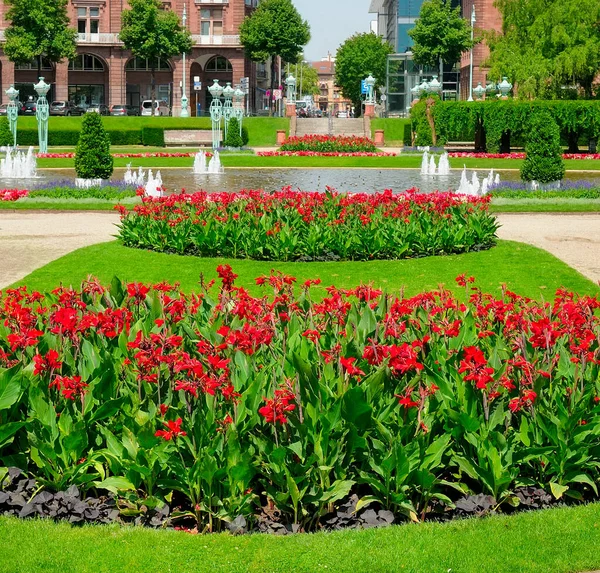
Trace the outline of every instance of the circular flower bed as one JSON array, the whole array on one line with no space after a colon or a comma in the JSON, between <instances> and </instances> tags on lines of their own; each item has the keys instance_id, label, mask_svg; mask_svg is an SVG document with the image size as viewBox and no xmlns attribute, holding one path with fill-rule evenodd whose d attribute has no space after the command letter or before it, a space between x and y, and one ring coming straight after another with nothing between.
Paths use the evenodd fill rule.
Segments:
<instances>
[{"instance_id":1,"label":"circular flower bed","mask_svg":"<svg viewBox=\"0 0 600 573\"><path fill-rule=\"evenodd\" d=\"M367 285L346 291L329 286L322 301L313 300L318 280L305 282L296 294L294 277L275 272L256 280L273 294L257 298L235 285L236 276L228 265L217 268L222 283L218 293L203 283L198 294L185 294L170 284L111 283L110 289L89 278L78 291L60 287L47 296L23 288L8 290L0 297L0 456L25 470L49 491L67 491L59 499L44 495L43 504L60 512L65 495L78 498L80 492L112 492L119 502L93 502L96 519L108 519L115 506L123 515L169 515L173 523L189 523L201 530L216 530L228 523L264 523L266 515L285 529L315 530L334 518L349 521L368 505L370 523L445 517L450 513L549 503L550 498L596 499L600 462L600 335L599 300L559 291L551 303L538 303L505 290L499 298L480 292L465 275L456 279L466 290L462 301L443 289L408 298L391 297ZM0 504L14 503L14 489L0 496Z\"/></svg>"}]
</instances>

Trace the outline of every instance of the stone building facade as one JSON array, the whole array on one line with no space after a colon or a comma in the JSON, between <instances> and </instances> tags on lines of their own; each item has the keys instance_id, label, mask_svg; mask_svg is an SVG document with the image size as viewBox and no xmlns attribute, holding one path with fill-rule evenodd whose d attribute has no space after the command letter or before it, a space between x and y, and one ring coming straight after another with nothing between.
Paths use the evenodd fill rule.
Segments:
<instances>
[{"instance_id":1,"label":"stone building facade","mask_svg":"<svg viewBox=\"0 0 600 573\"><path fill-rule=\"evenodd\" d=\"M78 31L77 57L71 61L64 61L55 65L44 61L41 74L52 87L49 97L54 100L67 100L84 105L103 103L107 105L121 104L138 105L145 99L149 99L151 86L150 62L132 57L131 53L123 48L118 36L121 24L121 12L128 8L126 0L69 0L69 13L73 27ZM256 6L259 0L163 0L164 9L174 11L181 17L186 3L187 21L186 26L192 35L193 45L191 53L186 55L186 89L192 116L207 111L211 100L208 88L216 78L220 83L231 82L235 87L243 77L250 77L250 108L253 109L256 96L256 65L245 57L239 34L239 27L243 20ZM5 17L7 6L2 4L0 10L0 55L1 77L0 91L3 103L7 101L5 91L13 82L20 91L22 101L34 94L33 83L37 81L37 64L16 65L9 61L1 49L4 31L9 25ZM179 115L182 92L183 64L181 55L167 61L157 62L155 77L157 99L166 100L174 115Z\"/></svg>"}]
</instances>

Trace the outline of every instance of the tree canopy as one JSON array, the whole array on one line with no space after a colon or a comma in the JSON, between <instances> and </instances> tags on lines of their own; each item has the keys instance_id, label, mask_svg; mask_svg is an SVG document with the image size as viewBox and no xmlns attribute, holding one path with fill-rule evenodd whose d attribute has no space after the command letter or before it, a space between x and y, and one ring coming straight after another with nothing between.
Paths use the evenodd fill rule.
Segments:
<instances>
[{"instance_id":1,"label":"tree canopy","mask_svg":"<svg viewBox=\"0 0 600 573\"><path fill-rule=\"evenodd\" d=\"M119 37L126 49L130 50L134 56L148 59L151 66L152 101L155 101L155 66L158 59L167 59L191 50L192 44L190 33L181 27L178 15L172 11L163 9L160 0L129 0L131 9L122 11L122 25Z\"/></svg>"},{"instance_id":2,"label":"tree canopy","mask_svg":"<svg viewBox=\"0 0 600 573\"><path fill-rule=\"evenodd\" d=\"M6 40L2 48L9 60L16 63L26 63L36 59L38 63L38 74L41 69L42 55L52 62L57 63L65 58L70 59L76 55L76 43L77 33L75 29L69 27L70 22L67 11L67 0L5 0L5 4L9 7L6 18L10 23L5 32Z\"/></svg>"},{"instance_id":3,"label":"tree canopy","mask_svg":"<svg viewBox=\"0 0 600 573\"><path fill-rule=\"evenodd\" d=\"M320 94L319 80L317 70L308 62L300 60L295 64L289 64L289 72L296 77L296 80L298 99L304 95L309 95L316 96Z\"/></svg>"},{"instance_id":4,"label":"tree canopy","mask_svg":"<svg viewBox=\"0 0 600 573\"><path fill-rule=\"evenodd\" d=\"M266 61L271 57L271 88L275 89L275 57L280 56L285 62L296 62L304 47L310 41L310 28L308 22L303 20L291 0L263 0L252 14L246 17L240 27L240 40L249 59L258 62Z\"/></svg>"},{"instance_id":5,"label":"tree canopy","mask_svg":"<svg viewBox=\"0 0 600 573\"><path fill-rule=\"evenodd\" d=\"M338 48L336 56L336 65L335 82L340 88L344 97L350 99L357 110L361 110L361 81L371 73L376 80L376 88L386 83L386 63L388 54L393 52L391 47L382 37L372 33L366 33L356 34L349 38Z\"/></svg>"},{"instance_id":6,"label":"tree canopy","mask_svg":"<svg viewBox=\"0 0 600 573\"><path fill-rule=\"evenodd\" d=\"M449 0L426 0L422 5L419 17L414 26L408 33L413 40L414 44L412 48L413 58L416 63L426 66L436 67L440 61L444 63L453 65L459 60L462 53L470 49L472 45L471 38L471 30L469 22L461 16L459 7L453 9Z\"/></svg>"},{"instance_id":7,"label":"tree canopy","mask_svg":"<svg viewBox=\"0 0 600 573\"><path fill-rule=\"evenodd\" d=\"M539 97L553 98L576 97L578 91L591 98L595 78L600 70L600 2L596 0L548 0L542 3L535 0L497 0L496 4L503 17L502 33L489 33L488 40L491 52L487 63L490 68L489 76L496 80L508 75L514 85L518 97L526 98Z\"/></svg>"}]
</instances>

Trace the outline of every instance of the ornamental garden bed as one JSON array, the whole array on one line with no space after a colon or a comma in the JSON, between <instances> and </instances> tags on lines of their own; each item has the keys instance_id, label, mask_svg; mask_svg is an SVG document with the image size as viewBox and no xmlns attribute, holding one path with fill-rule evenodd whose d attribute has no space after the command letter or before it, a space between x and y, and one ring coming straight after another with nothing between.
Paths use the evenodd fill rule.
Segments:
<instances>
[{"instance_id":1,"label":"ornamental garden bed","mask_svg":"<svg viewBox=\"0 0 600 573\"><path fill-rule=\"evenodd\" d=\"M369 152L374 153L378 151L373 141L366 137L350 136L309 135L298 137L294 136L286 138L279 151L286 152L295 152L308 151L326 153L336 152L347 153Z\"/></svg>"},{"instance_id":2,"label":"ornamental garden bed","mask_svg":"<svg viewBox=\"0 0 600 573\"><path fill-rule=\"evenodd\" d=\"M489 212L489 197L477 198L449 193L422 194L414 189L396 195L390 191L374 194L340 194L334 191L323 193L296 192L288 188L279 192L243 191L236 193L202 193L175 195L153 200L149 198L131 210L121 207L120 238L126 246L175 253L214 257L219 256L265 260L298 261L398 259L439 254L459 253L490 248L495 244L496 220Z\"/></svg>"},{"instance_id":3,"label":"ornamental garden bed","mask_svg":"<svg viewBox=\"0 0 600 573\"><path fill-rule=\"evenodd\" d=\"M78 291L61 287L46 296L23 288L7 290L0 299L0 482L0 507L3 512L101 521L118 516L157 526L167 523L203 531L230 530L300 531L412 521L526 507L544 507L565 499L580 502L597 498L600 439L598 299L559 291L551 303L538 303L505 290L499 298L484 294L464 275L456 280L465 289L466 303L443 289L408 298L391 297L365 284L345 291L330 286L325 300L312 302L310 280L294 290L295 278L275 272L257 279L269 295L254 297L235 285L236 276L229 266L220 266L220 290L203 283L201 292L189 296L170 284L113 283L108 288L89 278ZM25 476L5 466L20 466Z\"/></svg>"}]
</instances>

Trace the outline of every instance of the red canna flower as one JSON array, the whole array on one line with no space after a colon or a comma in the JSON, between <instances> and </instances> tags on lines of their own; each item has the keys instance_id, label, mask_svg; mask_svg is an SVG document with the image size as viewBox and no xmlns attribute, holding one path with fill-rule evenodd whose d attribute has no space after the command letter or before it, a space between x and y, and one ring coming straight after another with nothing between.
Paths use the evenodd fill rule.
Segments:
<instances>
[{"instance_id":1,"label":"red canna flower","mask_svg":"<svg viewBox=\"0 0 600 573\"><path fill-rule=\"evenodd\" d=\"M165 441L169 441L180 436L185 436L187 435L185 431L181 430L182 418L178 418L174 421L167 421L163 423L169 429L165 430L158 430L154 433L156 437L162 437Z\"/></svg>"},{"instance_id":2,"label":"red canna flower","mask_svg":"<svg viewBox=\"0 0 600 573\"><path fill-rule=\"evenodd\" d=\"M464 349L464 357L460 364L458 373L468 373L463 377L465 381L474 381L477 389L485 390L490 382L493 382L493 378L494 368L487 366L487 361L482 351L476 347L471 346Z\"/></svg>"},{"instance_id":3,"label":"red canna flower","mask_svg":"<svg viewBox=\"0 0 600 573\"><path fill-rule=\"evenodd\" d=\"M42 376L47 372L52 372L53 370L57 370L61 368L62 362L58 360L59 356L58 352L56 350L50 349L44 357L39 354L34 355L34 375L38 376Z\"/></svg>"},{"instance_id":4,"label":"red canna flower","mask_svg":"<svg viewBox=\"0 0 600 573\"><path fill-rule=\"evenodd\" d=\"M283 425L289 422L285 413L295 410L296 405L291 403L295 398L294 392L286 388L275 390L274 399L268 399L264 398L265 402L265 406L259 408L258 413L265 418L265 422L274 424L279 423Z\"/></svg>"},{"instance_id":5,"label":"red canna flower","mask_svg":"<svg viewBox=\"0 0 600 573\"><path fill-rule=\"evenodd\" d=\"M360 376L366 374L353 364L357 358L353 357L344 358L346 357L341 357L340 360L342 367L347 374L351 376Z\"/></svg>"}]
</instances>

